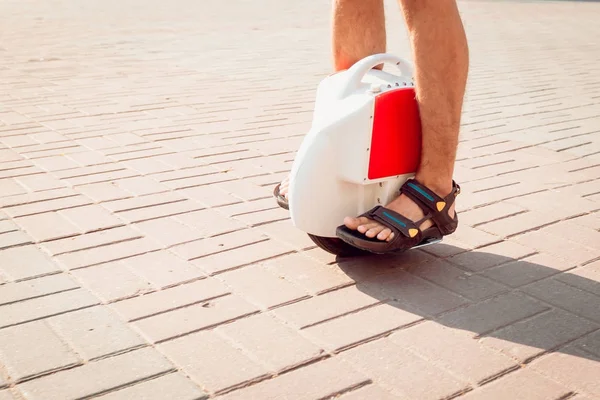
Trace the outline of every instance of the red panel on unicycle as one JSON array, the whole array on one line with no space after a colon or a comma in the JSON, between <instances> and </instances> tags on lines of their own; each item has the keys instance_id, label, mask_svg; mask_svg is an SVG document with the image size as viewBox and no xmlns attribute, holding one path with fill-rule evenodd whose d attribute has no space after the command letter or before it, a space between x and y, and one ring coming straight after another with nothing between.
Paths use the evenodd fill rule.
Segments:
<instances>
[{"instance_id":1,"label":"red panel on unicycle","mask_svg":"<svg viewBox=\"0 0 600 400\"><path fill-rule=\"evenodd\" d=\"M372 137L368 176L370 180L412 173L416 172L420 161L421 147L421 124L418 106L415 96L414 88L406 89L405 88L386 92L375 97Z\"/></svg>"}]
</instances>

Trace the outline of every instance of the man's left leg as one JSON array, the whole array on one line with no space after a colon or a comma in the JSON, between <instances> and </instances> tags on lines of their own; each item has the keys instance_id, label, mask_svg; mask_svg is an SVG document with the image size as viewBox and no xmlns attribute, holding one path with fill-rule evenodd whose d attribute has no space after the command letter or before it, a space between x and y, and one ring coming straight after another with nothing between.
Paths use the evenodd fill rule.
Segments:
<instances>
[{"instance_id":1,"label":"man's left leg","mask_svg":"<svg viewBox=\"0 0 600 400\"><path fill-rule=\"evenodd\" d=\"M385 20L383 0L332 0L332 46L334 73L349 69L353 64L370 55L386 52L386 39ZM289 175L281 182L278 193L286 199L289 189Z\"/></svg>"}]
</instances>

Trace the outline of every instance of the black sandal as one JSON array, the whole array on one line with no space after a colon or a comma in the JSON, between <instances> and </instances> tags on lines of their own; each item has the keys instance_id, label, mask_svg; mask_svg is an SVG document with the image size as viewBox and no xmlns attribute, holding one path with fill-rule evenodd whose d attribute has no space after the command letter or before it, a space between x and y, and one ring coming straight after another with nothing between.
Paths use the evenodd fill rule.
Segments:
<instances>
[{"instance_id":1,"label":"black sandal","mask_svg":"<svg viewBox=\"0 0 600 400\"><path fill-rule=\"evenodd\" d=\"M276 200L278 205L282 208L289 210L289 205L288 201L284 196L280 194L280 189L281 183L274 188L273 194Z\"/></svg>"},{"instance_id":2,"label":"black sandal","mask_svg":"<svg viewBox=\"0 0 600 400\"><path fill-rule=\"evenodd\" d=\"M413 222L405 217L391 210L378 205L360 216L380 223L391 230L394 234L394 238L390 242L368 237L358 231L352 230L343 225L337 228L336 234L343 241L359 249L379 254L400 252L442 240L443 236L454 233L458 225L458 217L456 211L453 219L448 214L448 210L454 202L456 197L460 192L460 186L453 181L452 191L446 198L442 198L415 180L410 178L401 188L399 192L405 194L423 210L425 216L418 221ZM418 228L421 224L429 219L433 222L432 226L422 231Z\"/></svg>"}]
</instances>

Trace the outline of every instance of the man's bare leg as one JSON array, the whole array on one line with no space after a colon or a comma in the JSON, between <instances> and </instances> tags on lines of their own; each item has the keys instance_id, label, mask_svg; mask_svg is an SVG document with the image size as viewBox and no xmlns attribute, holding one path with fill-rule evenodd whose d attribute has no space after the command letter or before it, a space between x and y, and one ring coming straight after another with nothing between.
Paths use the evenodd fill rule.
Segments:
<instances>
[{"instance_id":1,"label":"man's bare leg","mask_svg":"<svg viewBox=\"0 0 600 400\"><path fill-rule=\"evenodd\" d=\"M410 37L415 65L415 86L420 109L423 136L421 162L415 179L443 198L452 191L452 179L458 141L461 113L468 71L469 57L466 37L455 0L399 0L404 14ZM380 240L391 240L393 236L392 232L380 224L365 218L347 217L344 222L349 229L357 230L371 238L376 237ZM423 218L423 211L406 196L402 195L386 206L413 221ZM432 225L431 221L425 221L421 227L421 231ZM452 217L455 209L451 207L448 211Z\"/></svg>"},{"instance_id":2,"label":"man's bare leg","mask_svg":"<svg viewBox=\"0 0 600 400\"><path fill-rule=\"evenodd\" d=\"M332 48L334 72L338 72L350 68L353 64L370 55L386 52L386 36L383 0L334 0L332 7ZM287 198L289 187L289 176L282 181L279 194Z\"/></svg>"}]
</instances>

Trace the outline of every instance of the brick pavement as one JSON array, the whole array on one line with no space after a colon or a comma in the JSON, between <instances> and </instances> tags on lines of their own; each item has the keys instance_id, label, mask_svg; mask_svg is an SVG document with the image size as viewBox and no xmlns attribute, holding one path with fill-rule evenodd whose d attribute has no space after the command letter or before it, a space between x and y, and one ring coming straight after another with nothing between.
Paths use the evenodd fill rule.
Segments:
<instances>
[{"instance_id":1,"label":"brick pavement","mask_svg":"<svg viewBox=\"0 0 600 400\"><path fill-rule=\"evenodd\" d=\"M180 0L109 1L7 0L0 3L0 262L0 399L226 399L507 399L600 399L600 176L600 52L598 48L600 4L593 2L462 1L461 7L471 42L471 71L456 176L464 190L459 203L462 224L457 233L441 244L400 256L335 261L292 227L287 216L271 199L271 187L285 175L310 120L315 86L329 71L328 2ZM388 0L391 52L407 56L406 36L394 3Z\"/></svg>"}]
</instances>

